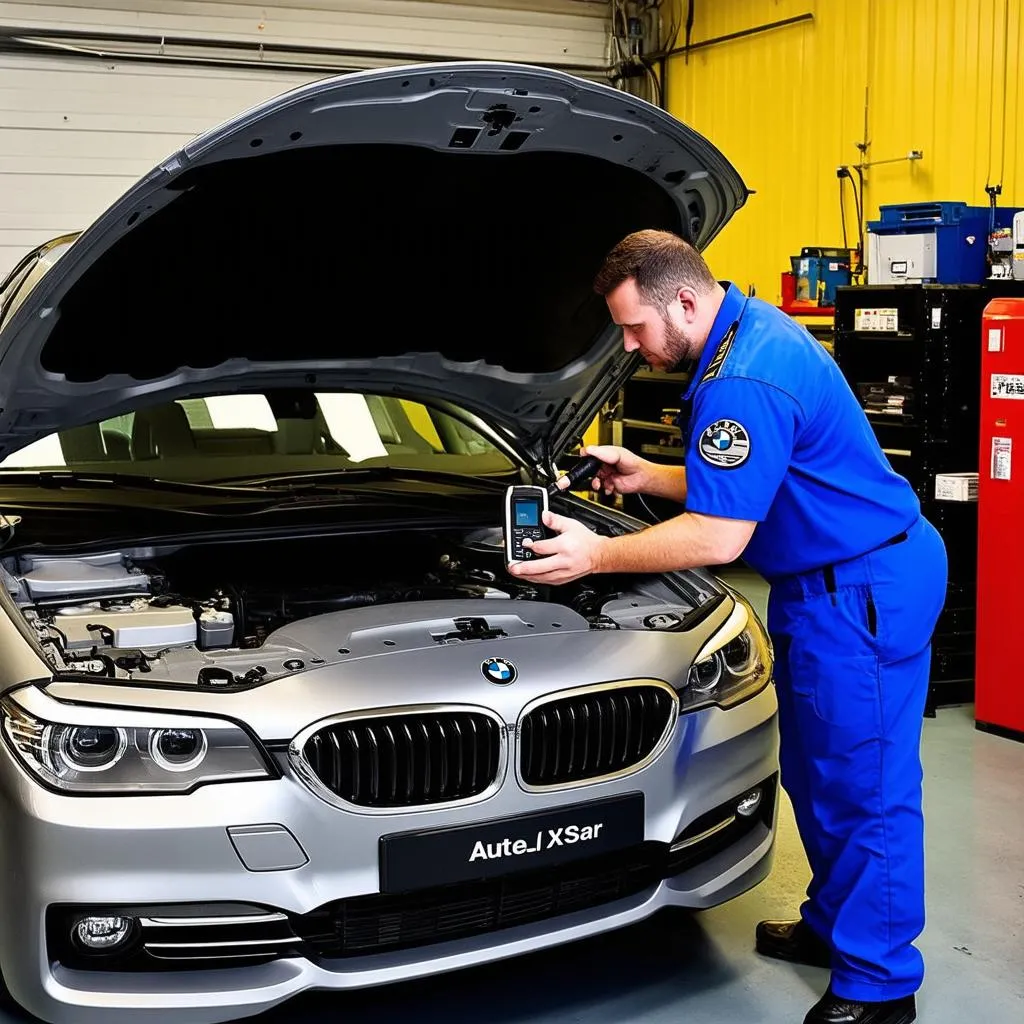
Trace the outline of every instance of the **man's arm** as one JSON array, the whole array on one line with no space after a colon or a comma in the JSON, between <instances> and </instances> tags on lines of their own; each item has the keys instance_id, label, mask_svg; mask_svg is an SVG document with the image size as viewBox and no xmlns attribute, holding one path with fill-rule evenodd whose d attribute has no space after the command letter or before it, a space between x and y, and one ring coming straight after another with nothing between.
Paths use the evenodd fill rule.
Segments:
<instances>
[{"instance_id":1,"label":"man's arm","mask_svg":"<svg viewBox=\"0 0 1024 1024\"><path fill-rule=\"evenodd\" d=\"M686 500L687 492L686 467L651 463L653 471L649 472L648 485L644 492L651 496L663 498L682 503Z\"/></svg>"},{"instance_id":2,"label":"man's arm","mask_svg":"<svg viewBox=\"0 0 1024 1024\"><path fill-rule=\"evenodd\" d=\"M616 537L599 536L575 520L547 512L543 522L559 535L549 540L523 543L535 551L537 559L511 566L509 571L515 576L548 585L563 584L593 573L659 573L731 562L740 556L748 543L756 523L688 513L635 533Z\"/></svg>"},{"instance_id":3,"label":"man's arm","mask_svg":"<svg viewBox=\"0 0 1024 1024\"><path fill-rule=\"evenodd\" d=\"M656 573L730 563L740 557L752 536L756 523L744 520L735 520L692 513L685 513L638 532L617 537L601 538L595 550L595 573Z\"/></svg>"},{"instance_id":4,"label":"man's arm","mask_svg":"<svg viewBox=\"0 0 1024 1024\"><path fill-rule=\"evenodd\" d=\"M545 522L558 536L531 545L539 558L510 568L515 575L550 584L565 583L594 572L661 572L734 561L745 550L756 524L765 520L789 466L803 413L793 398L773 385L745 378L719 378L700 389L694 405L694 425L687 453L688 472L684 479L688 511L674 519L627 536L612 538L598 536L574 520L546 513ZM649 479L666 483L681 478L660 473ZM649 481L638 476L636 490L650 491Z\"/></svg>"}]
</instances>

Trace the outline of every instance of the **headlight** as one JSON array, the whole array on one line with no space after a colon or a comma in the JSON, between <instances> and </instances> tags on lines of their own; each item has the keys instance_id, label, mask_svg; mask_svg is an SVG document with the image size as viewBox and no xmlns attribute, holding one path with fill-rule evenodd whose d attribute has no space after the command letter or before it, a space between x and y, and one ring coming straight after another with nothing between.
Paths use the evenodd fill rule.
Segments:
<instances>
[{"instance_id":1,"label":"headlight","mask_svg":"<svg viewBox=\"0 0 1024 1024\"><path fill-rule=\"evenodd\" d=\"M202 784L268 778L271 774L259 750L242 729L231 723L215 719L52 705L67 721L50 721L28 710L9 695L0 701L3 736L21 763L48 786L70 793L111 794L185 793ZM41 695L30 695L26 703L36 703Z\"/></svg>"},{"instance_id":2,"label":"headlight","mask_svg":"<svg viewBox=\"0 0 1024 1024\"><path fill-rule=\"evenodd\" d=\"M697 706L713 704L728 708L753 697L769 684L773 665L773 655L770 641L750 605L735 594L736 604L731 616L699 653L690 670L686 686L681 695L681 710L690 710Z\"/></svg>"}]
</instances>

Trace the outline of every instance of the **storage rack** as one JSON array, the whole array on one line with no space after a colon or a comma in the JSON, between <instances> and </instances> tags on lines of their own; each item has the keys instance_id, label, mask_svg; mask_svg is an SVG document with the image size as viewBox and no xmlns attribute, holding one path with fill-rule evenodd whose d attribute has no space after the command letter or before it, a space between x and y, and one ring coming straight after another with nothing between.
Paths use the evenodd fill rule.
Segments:
<instances>
[{"instance_id":1,"label":"storage rack","mask_svg":"<svg viewBox=\"0 0 1024 1024\"><path fill-rule=\"evenodd\" d=\"M637 370L619 391L610 420L610 443L622 446L652 461L670 464L683 464L685 454L681 439L681 431L675 420L681 407L682 398L690 379L689 372L661 372L644 366ZM621 507L624 512L646 522L653 522L651 511L658 517L676 515L680 508L649 497L645 499L647 507L634 495L622 496Z\"/></svg>"},{"instance_id":2,"label":"storage rack","mask_svg":"<svg viewBox=\"0 0 1024 1024\"><path fill-rule=\"evenodd\" d=\"M834 358L866 412L882 448L894 469L911 483L921 502L923 514L943 536L949 560L949 579L946 603L933 639L929 713L940 707L973 700L977 549L977 503L935 500L935 478L938 473L978 472L981 318L991 293L987 286L980 285L878 285L841 287L837 290Z\"/></svg>"}]
</instances>

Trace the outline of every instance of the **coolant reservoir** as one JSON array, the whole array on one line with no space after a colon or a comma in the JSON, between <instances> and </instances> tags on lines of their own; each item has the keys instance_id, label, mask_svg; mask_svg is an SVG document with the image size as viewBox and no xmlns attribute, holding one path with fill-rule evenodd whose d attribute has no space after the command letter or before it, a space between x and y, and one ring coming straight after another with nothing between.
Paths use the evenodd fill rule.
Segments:
<instances>
[{"instance_id":1,"label":"coolant reservoir","mask_svg":"<svg viewBox=\"0 0 1024 1024\"><path fill-rule=\"evenodd\" d=\"M231 647L234 636L234 619L232 613L228 611L213 609L205 609L199 616L199 645L201 649L222 648Z\"/></svg>"}]
</instances>

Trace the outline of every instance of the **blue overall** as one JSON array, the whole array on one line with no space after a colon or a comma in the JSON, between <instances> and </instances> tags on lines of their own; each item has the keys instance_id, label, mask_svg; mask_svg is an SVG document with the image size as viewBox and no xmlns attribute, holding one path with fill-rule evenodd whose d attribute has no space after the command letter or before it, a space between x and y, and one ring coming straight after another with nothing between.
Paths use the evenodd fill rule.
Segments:
<instances>
[{"instance_id":1,"label":"blue overall","mask_svg":"<svg viewBox=\"0 0 1024 1024\"><path fill-rule=\"evenodd\" d=\"M923 978L923 959L914 945L924 926L924 850L920 740L929 676L931 637L946 597L947 552L907 481L892 471L855 396L830 355L804 329L776 309L730 286L683 401L691 408L686 424L687 511L757 523L743 558L770 582L768 628L775 646L775 679L779 704L781 780L790 797L813 877L800 915L833 949L832 989L837 996L859 1002L898 999L918 991Z\"/></svg>"}]
</instances>

